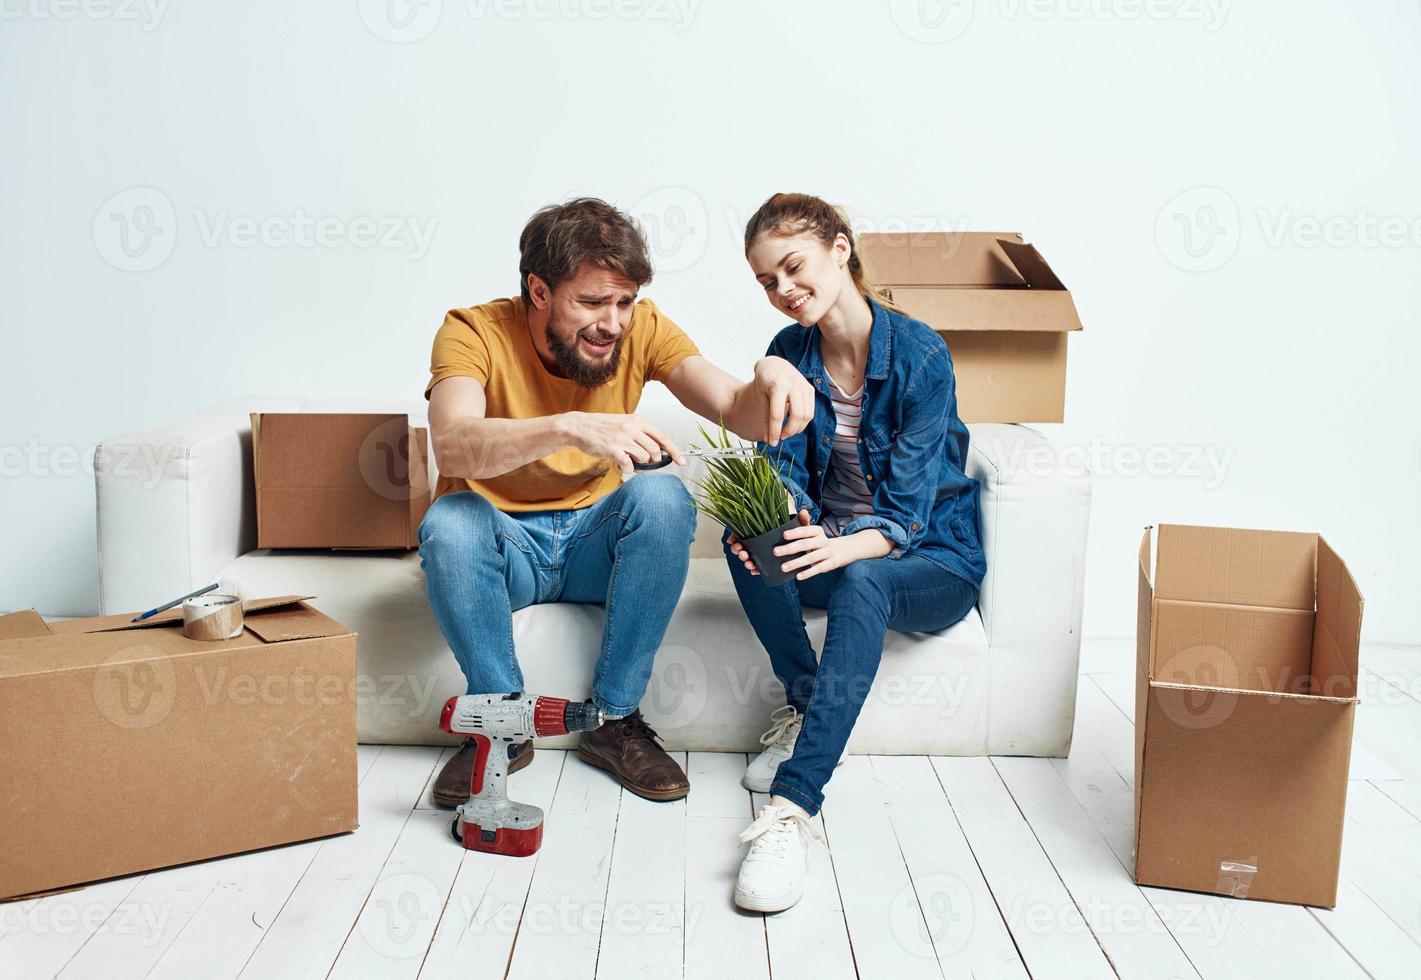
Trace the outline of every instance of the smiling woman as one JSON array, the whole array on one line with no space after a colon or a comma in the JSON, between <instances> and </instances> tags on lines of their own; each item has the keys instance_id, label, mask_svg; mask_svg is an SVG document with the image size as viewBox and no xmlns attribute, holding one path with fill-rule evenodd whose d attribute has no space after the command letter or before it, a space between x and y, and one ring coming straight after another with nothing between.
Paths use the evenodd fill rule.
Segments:
<instances>
[{"instance_id":1,"label":"smiling woman","mask_svg":"<svg viewBox=\"0 0 1421 980\"><path fill-rule=\"evenodd\" d=\"M817 402L809 426L774 459L784 485L800 504L797 527L788 528L772 554L789 580L770 589L754 583L766 562L734 534L726 534L726 553L739 598L788 698L762 740L768 747L745 769L745 787L772 796L741 840L751 843L735 888L736 903L750 910L775 913L796 903L804 891L815 815L879 666L887 630L936 631L952 626L974 607L985 570L977 537L977 483L963 473L968 433L957 414L951 354L931 328L901 312L874 287L863 267L852 230L842 211L811 195L778 193L765 202L746 225L746 258L772 306L795 321L776 336L767 353L792 363L814 387ZM829 610L822 655L816 658L803 624L805 605Z\"/></svg>"}]
</instances>

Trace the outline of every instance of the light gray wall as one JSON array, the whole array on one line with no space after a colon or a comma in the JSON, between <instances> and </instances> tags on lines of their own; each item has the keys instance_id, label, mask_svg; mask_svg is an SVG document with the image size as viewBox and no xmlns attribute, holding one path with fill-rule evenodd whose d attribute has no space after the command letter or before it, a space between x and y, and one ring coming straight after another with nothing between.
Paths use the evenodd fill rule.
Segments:
<instances>
[{"instance_id":1,"label":"light gray wall","mask_svg":"<svg viewBox=\"0 0 1421 980\"><path fill-rule=\"evenodd\" d=\"M743 219L770 191L803 188L846 203L867 230L1019 230L1040 247L1075 294L1086 331L1072 340L1065 439L1098 465L1086 609L1088 633L1122 635L1133 631L1135 549L1142 524L1173 521L1322 530L1349 562L1367 599L1366 634L1375 641L1421 639L1417 318L1421 232L1417 5L1123 0L698 3L694 0L396 0L63 6L65 0L0 0L0 183L4 385L0 388L1 606L80 614L96 608L92 481L82 463L103 436L160 422L216 400L255 394L407 396L423 387L430 339L445 310L516 290L516 233L537 205L586 192L629 206L649 223L661 272L647 291L723 366L744 373L780 323L746 270L737 244ZM366 243L361 218L402 229L391 247Z\"/></svg>"}]
</instances>

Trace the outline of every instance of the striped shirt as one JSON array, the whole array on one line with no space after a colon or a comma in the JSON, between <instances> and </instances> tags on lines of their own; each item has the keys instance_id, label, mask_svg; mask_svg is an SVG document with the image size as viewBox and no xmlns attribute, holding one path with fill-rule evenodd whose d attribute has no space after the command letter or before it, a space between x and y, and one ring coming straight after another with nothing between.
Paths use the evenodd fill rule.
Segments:
<instances>
[{"instance_id":1,"label":"striped shirt","mask_svg":"<svg viewBox=\"0 0 1421 980\"><path fill-rule=\"evenodd\" d=\"M836 430L832 445L831 461L825 476L821 502L821 522L828 534L837 536L853 520L860 516L873 513L872 493L862 469L857 451L863 392L863 385L854 394L845 394L833 377L828 376L836 421Z\"/></svg>"}]
</instances>

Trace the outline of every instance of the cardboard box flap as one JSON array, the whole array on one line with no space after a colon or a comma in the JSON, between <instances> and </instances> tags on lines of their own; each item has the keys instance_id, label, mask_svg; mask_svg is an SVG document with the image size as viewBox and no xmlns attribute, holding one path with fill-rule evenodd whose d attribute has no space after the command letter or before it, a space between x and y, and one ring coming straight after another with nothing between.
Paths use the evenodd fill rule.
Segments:
<instances>
[{"instance_id":1,"label":"cardboard box flap","mask_svg":"<svg viewBox=\"0 0 1421 980\"><path fill-rule=\"evenodd\" d=\"M51 631L41 616L33 609L0 615L0 640L46 636L51 635Z\"/></svg>"},{"instance_id":2,"label":"cardboard box flap","mask_svg":"<svg viewBox=\"0 0 1421 980\"><path fill-rule=\"evenodd\" d=\"M1062 290L1020 288L919 286L888 286L883 288L894 302L911 316L924 322L944 335L950 347L966 332L998 333L1002 332L1059 334L1081 330L1082 326L1069 292Z\"/></svg>"},{"instance_id":3,"label":"cardboard box flap","mask_svg":"<svg viewBox=\"0 0 1421 980\"><path fill-rule=\"evenodd\" d=\"M1155 581L1156 598L1310 610L1315 607L1314 576L1318 536L1312 533L1272 531L1162 524L1158 530L1158 556Z\"/></svg>"},{"instance_id":4,"label":"cardboard box flap","mask_svg":"<svg viewBox=\"0 0 1421 980\"><path fill-rule=\"evenodd\" d=\"M350 635L352 631L302 601L298 601L294 604L287 604L245 617L245 627L267 643L323 637Z\"/></svg>"},{"instance_id":5,"label":"cardboard box flap","mask_svg":"<svg viewBox=\"0 0 1421 980\"><path fill-rule=\"evenodd\" d=\"M127 613L65 621L48 624L50 634L59 635L144 629L182 623L182 607L178 606L135 624L131 621L137 613ZM284 596L243 600L244 617L263 610L296 604L316 597L311 595L290 595Z\"/></svg>"},{"instance_id":6,"label":"cardboard box flap","mask_svg":"<svg viewBox=\"0 0 1421 980\"><path fill-rule=\"evenodd\" d=\"M885 286L1001 286L1018 287L1024 284L1022 277L998 246L999 241L1023 243L1021 233L977 232L933 233L866 233L859 236L860 255L876 283Z\"/></svg>"},{"instance_id":7,"label":"cardboard box flap","mask_svg":"<svg viewBox=\"0 0 1421 980\"><path fill-rule=\"evenodd\" d=\"M1356 696L1363 598L1346 566L1325 540L1319 537L1317 554L1316 581L1317 610L1313 635L1312 673L1320 690L1340 696Z\"/></svg>"},{"instance_id":8,"label":"cardboard box flap","mask_svg":"<svg viewBox=\"0 0 1421 980\"><path fill-rule=\"evenodd\" d=\"M1027 286L1034 289L1064 290L1065 286L1049 266L1033 245L1000 239L996 243L1008 256L1016 267Z\"/></svg>"}]
</instances>

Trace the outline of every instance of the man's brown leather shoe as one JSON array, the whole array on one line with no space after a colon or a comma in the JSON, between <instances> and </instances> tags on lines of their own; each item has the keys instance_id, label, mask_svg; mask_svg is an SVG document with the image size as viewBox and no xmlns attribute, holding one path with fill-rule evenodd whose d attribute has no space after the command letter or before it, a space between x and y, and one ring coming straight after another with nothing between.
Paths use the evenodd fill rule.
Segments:
<instances>
[{"instance_id":1,"label":"man's brown leather shoe","mask_svg":"<svg viewBox=\"0 0 1421 980\"><path fill-rule=\"evenodd\" d=\"M435 781L432 794L434 801L439 807L452 809L468 801L476 753L476 746L473 738L467 738L458 750L446 763ZM533 744L531 739L514 745L514 755L509 763L507 772L511 774L528 765L533 755ZM490 748L491 753L507 750L502 747L507 743L493 741Z\"/></svg>"},{"instance_id":2,"label":"man's brown leather shoe","mask_svg":"<svg viewBox=\"0 0 1421 980\"><path fill-rule=\"evenodd\" d=\"M654 801L668 801L684 798L689 792L689 782L683 770L658 744L656 732L644 721L639 710L624 718L605 722L601 727L582 736L577 751L579 757L590 764L612 772L627 789L640 796Z\"/></svg>"}]
</instances>

